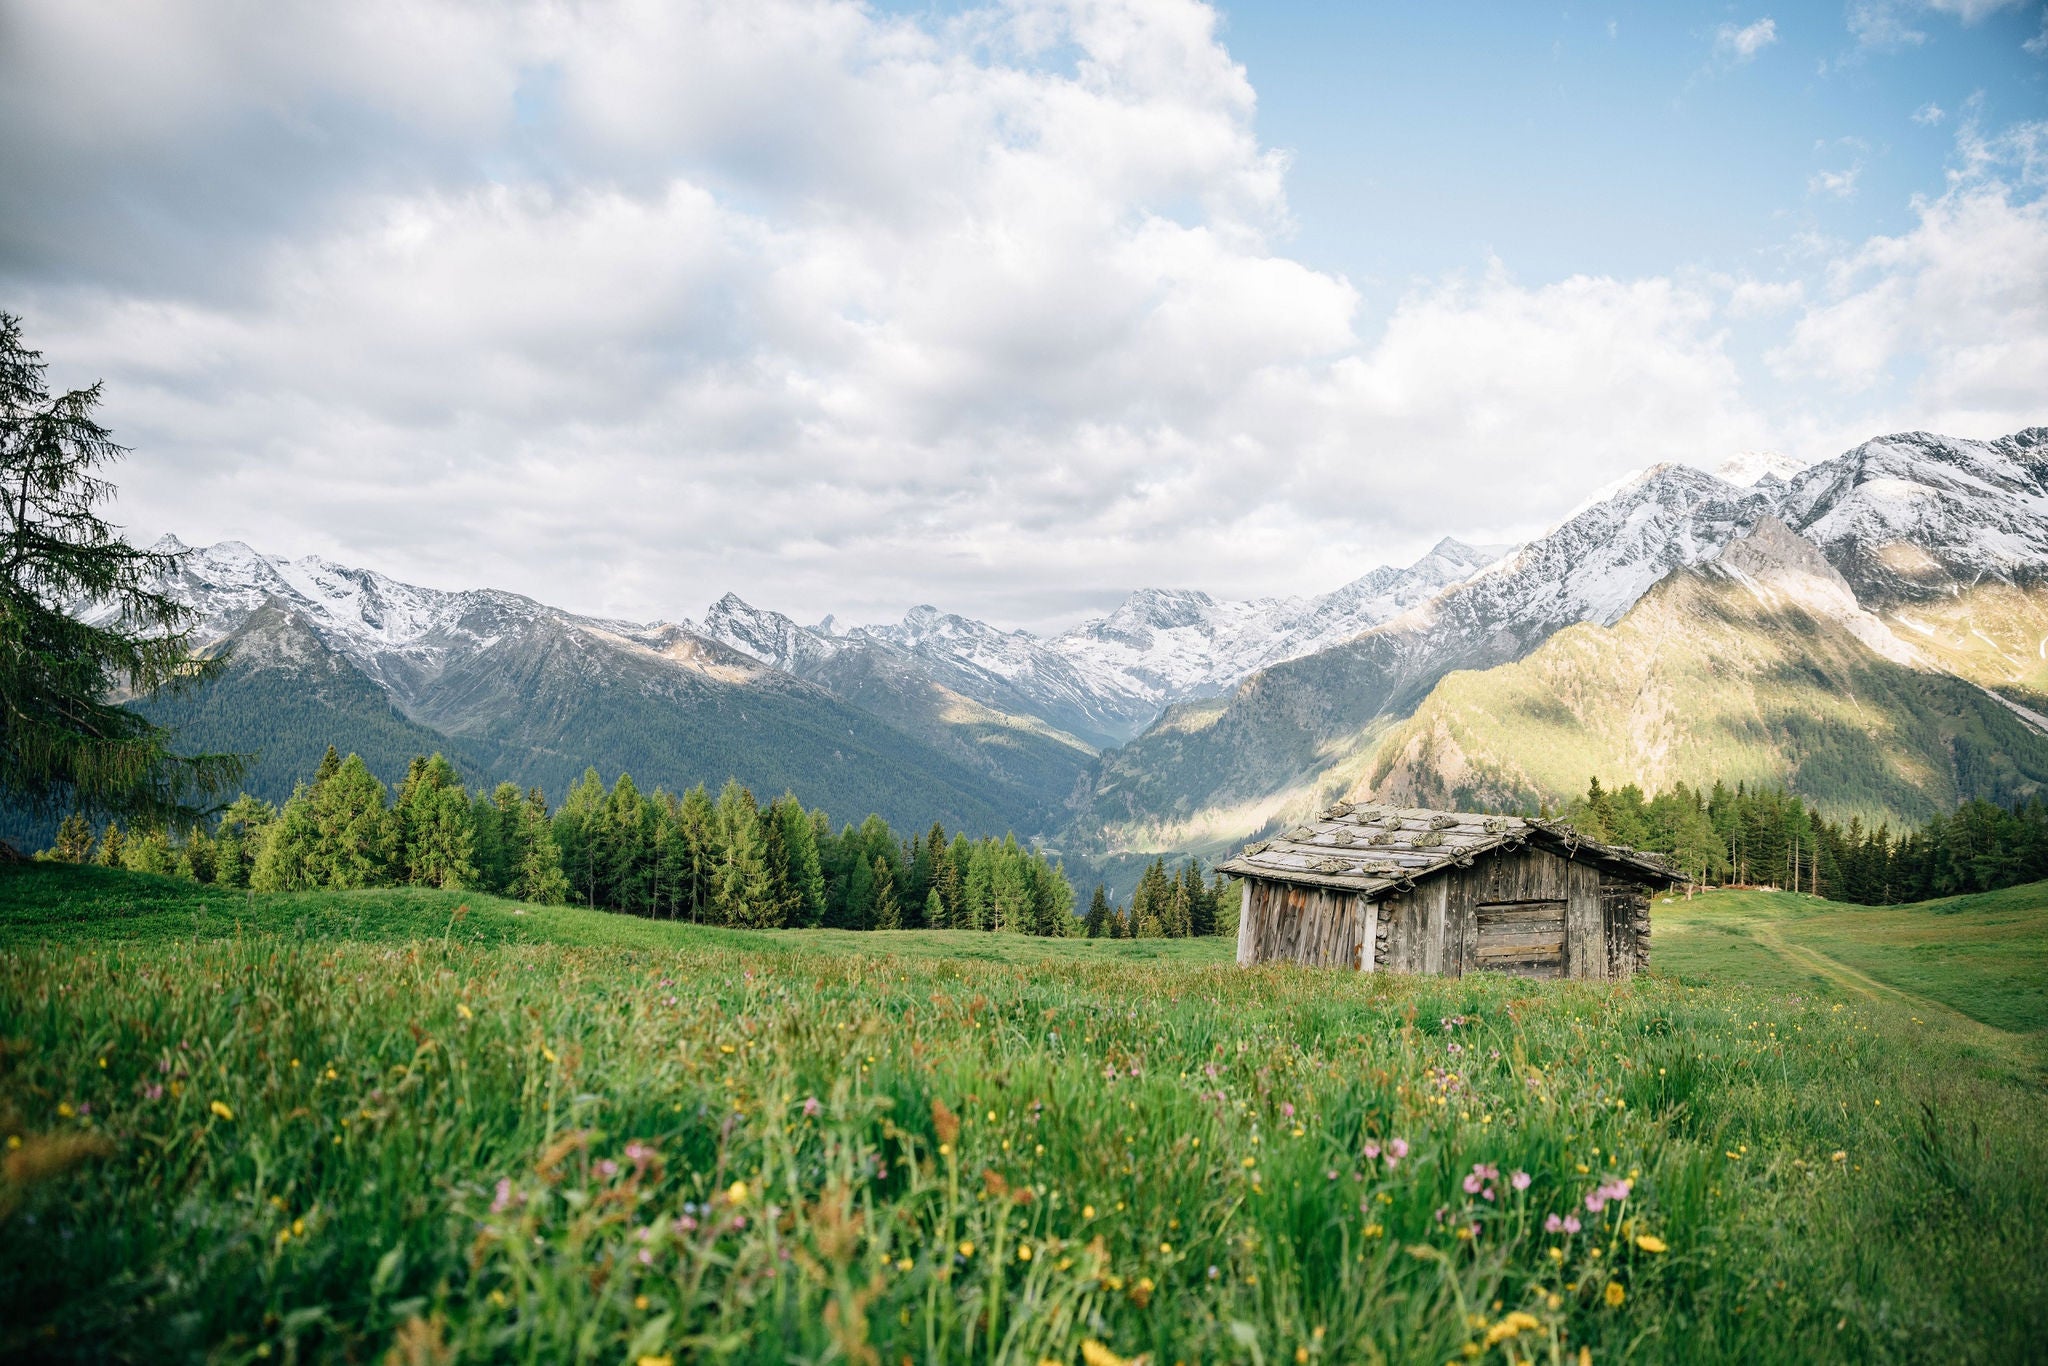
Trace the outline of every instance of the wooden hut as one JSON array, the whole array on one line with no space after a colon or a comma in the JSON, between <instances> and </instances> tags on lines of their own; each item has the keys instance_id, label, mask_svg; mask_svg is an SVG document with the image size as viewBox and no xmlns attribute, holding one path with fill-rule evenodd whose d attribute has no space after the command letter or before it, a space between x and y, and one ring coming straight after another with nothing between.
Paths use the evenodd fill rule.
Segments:
<instances>
[{"instance_id":1,"label":"wooden hut","mask_svg":"<svg viewBox=\"0 0 2048 1366\"><path fill-rule=\"evenodd\" d=\"M1219 866L1244 880L1237 958L1240 965L1282 960L1368 972L1386 970L1450 975L1487 969L1527 976L1600 980L1624 978L1647 965L1650 933L1649 894L1680 879L1660 857L1588 841L1562 823L1414 808L1338 803L1309 824L1252 845Z\"/></svg>"}]
</instances>

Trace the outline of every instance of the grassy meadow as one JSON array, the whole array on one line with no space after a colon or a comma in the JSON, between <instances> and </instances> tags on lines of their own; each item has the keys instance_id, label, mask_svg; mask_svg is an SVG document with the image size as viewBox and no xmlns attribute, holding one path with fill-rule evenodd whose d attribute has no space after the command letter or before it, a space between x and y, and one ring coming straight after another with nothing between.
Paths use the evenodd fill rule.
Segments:
<instances>
[{"instance_id":1,"label":"grassy meadow","mask_svg":"<svg viewBox=\"0 0 2048 1366\"><path fill-rule=\"evenodd\" d=\"M720 932L462 895L398 891L239 896L103 869L0 871L0 1359L31 1361L1022 1362L1149 1362L2029 1361L2048 1353L2048 1102L2043 1095L2048 886L1904 909L1841 908L1791 896L1732 893L1658 904L1653 975L1617 987L1234 969L1227 942L1057 942L983 933Z\"/></svg>"}]
</instances>

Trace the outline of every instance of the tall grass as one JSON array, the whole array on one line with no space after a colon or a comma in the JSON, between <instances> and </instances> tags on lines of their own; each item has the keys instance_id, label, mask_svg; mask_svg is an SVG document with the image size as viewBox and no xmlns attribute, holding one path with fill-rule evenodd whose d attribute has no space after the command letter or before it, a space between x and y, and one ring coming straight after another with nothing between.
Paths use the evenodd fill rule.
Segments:
<instances>
[{"instance_id":1,"label":"tall grass","mask_svg":"<svg viewBox=\"0 0 2048 1366\"><path fill-rule=\"evenodd\" d=\"M9 1147L0 1226L0 1358L107 1361L379 1360L1007 1362L1196 1361L1736 1361L2039 1360L2048 1295L2043 1106L2034 1088L1957 1080L1942 1056L1882 1013L1815 996L1649 979L1614 988L1477 978L1459 982L1171 963L961 961L838 952L739 937L669 949L476 943L424 921L416 943L376 945L274 933L227 940L14 948L0 963L0 1126Z\"/></svg>"}]
</instances>

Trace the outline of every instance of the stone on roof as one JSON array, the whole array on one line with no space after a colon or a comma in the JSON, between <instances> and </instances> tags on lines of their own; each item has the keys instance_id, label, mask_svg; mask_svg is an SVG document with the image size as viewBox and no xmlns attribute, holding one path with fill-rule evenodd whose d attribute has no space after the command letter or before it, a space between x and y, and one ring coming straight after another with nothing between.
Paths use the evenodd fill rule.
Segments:
<instances>
[{"instance_id":1,"label":"stone on roof","mask_svg":"<svg viewBox=\"0 0 2048 1366\"><path fill-rule=\"evenodd\" d=\"M1340 802L1324 810L1316 820L1248 846L1218 867L1234 875L1361 891L1370 900L1392 891L1405 891L1417 881L1453 867L1470 866L1477 857L1499 850L1511 851L1530 844L1597 863L1622 876L1663 887L1681 879L1679 873L1660 856L1587 840L1564 822L1367 803Z\"/></svg>"}]
</instances>

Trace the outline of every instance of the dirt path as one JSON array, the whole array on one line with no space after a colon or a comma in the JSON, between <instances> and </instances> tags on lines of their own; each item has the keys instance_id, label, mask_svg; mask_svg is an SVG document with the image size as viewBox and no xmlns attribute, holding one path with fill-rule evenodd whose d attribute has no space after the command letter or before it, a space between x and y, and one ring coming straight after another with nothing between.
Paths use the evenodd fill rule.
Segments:
<instances>
[{"instance_id":1,"label":"dirt path","mask_svg":"<svg viewBox=\"0 0 2048 1366\"><path fill-rule=\"evenodd\" d=\"M1851 992L1872 999L1889 1000L1943 1013L1959 1014L1939 1002L1882 982L1811 947L1792 943L1785 939L1779 926L1757 920L1743 927L1751 938L1794 965L1818 974Z\"/></svg>"}]
</instances>

